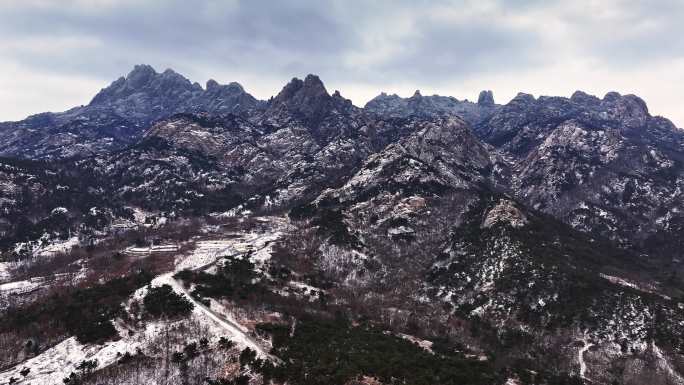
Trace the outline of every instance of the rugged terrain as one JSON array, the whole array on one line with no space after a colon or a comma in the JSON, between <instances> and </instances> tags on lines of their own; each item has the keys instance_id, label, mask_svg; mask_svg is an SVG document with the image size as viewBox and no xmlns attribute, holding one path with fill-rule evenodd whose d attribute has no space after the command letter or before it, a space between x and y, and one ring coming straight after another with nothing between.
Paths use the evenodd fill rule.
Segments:
<instances>
[{"instance_id":1,"label":"rugged terrain","mask_svg":"<svg viewBox=\"0 0 684 385\"><path fill-rule=\"evenodd\" d=\"M197 85L171 70L160 73L143 64L98 93L89 104L65 112L34 115L21 122L0 123L0 208L0 295L3 301L0 340L8 356L0 362L0 380L9 383L153 383L436 384L684 384L684 290L682 256L684 229L684 133L665 118L650 116L646 103L636 96L611 93L599 98L578 91L568 98L520 94L505 105L496 104L491 91L483 91L476 102L417 92L408 99L382 93L360 109L336 91L330 94L317 76L294 79L269 101L256 100L237 83Z\"/></svg>"}]
</instances>

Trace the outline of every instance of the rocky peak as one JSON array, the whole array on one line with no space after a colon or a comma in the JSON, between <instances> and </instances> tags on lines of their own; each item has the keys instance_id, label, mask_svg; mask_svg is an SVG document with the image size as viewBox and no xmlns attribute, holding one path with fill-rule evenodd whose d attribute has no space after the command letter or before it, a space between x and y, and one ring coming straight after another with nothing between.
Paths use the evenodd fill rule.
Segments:
<instances>
[{"instance_id":1,"label":"rocky peak","mask_svg":"<svg viewBox=\"0 0 684 385\"><path fill-rule=\"evenodd\" d=\"M519 113L533 107L537 104L537 100L533 95L525 93L520 92L508 103L504 106L502 112L506 111L510 112L515 111Z\"/></svg>"},{"instance_id":2,"label":"rocky peak","mask_svg":"<svg viewBox=\"0 0 684 385\"><path fill-rule=\"evenodd\" d=\"M93 99L90 104L93 105L101 105L119 103L135 94L143 94L150 98L165 98L171 95L179 95L185 92L201 91L201 87L193 85L190 81L181 75L170 69L165 70L162 74L158 73L149 65L136 65L130 73L125 77L120 78L107 87L101 90Z\"/></svg>"},{"instance_id":3,"label":"rocky peak","mask_svg":"<svg viewBox=\"0 0 684 385\"><path fill-rule=\"evenodd\" d=\"M232 82L226 85L221 84L214 80L212 79L207 81L205 88L207 94L217 97L222 96L228 96L246 94L246 92L240 84L236 82Z\"/></svg>"},{"instance_id":4,"label":"rocky peak","mask_svg":"<svg viewBox=\"0 0 684 385\"><path fill-rule=\"evenodd\" d=\"M536 100L534 96L530 94L519 92L511 101L510 103L521 104L531 104L535 102Z\"/></svg>"},{"instance_id":5,"label":"rocky peak","mask_svg":"<svg viewBox=\"0 0 684 385\"><path fill-rule=\"evenodd\" d=\"M241 114L244 113L249 113L259 104L258 100L244 90L240 83L232 82L226 85L221 84L211 78L206 84L205 90L198 93L195 99L188 100L189 108L185 109L187 111L202 111L216 114L235 113Z\"/></svg>"},{"instance_id":6,"label":"rocky peak","mask_svg":"<svg viewBox=\"0 0 684 385\"><path fill-rule=\"evenodd\" d=\"M305 78L304 82L303 84L305 89L311 90L315 90L317 92L323 93L327 94L327 91L323 83L317 75L312 74L308 74Z\"/></svg>"},{"instance_id":7,"label":"rocky peak","mask_svg":"<svg viewBox=\"0 0 684 385\"><path fill-rule=\"evenodd\" d=\"M479 105L486 106L493 106L495 103L493 95L493 92L490 90L484 90L479 93L477 104Z\"/></svg>"},{"instance_id":8,"label":"rocky peak","mask_svg":"<svg viewBox=\"0 0 684 385\"><path fill-rule=\"evenodd\" d=\"M246 92L240 84L234 82L223 85L212 79L208 80L204 89L197 83L192 83L186 78L171 69L167 69L161 73L157 73L150 65L136 65L128 75L119 79L98 93L93 100L89 108L99 109L103 106L107 108L113 108L120 115L139 117L145 122L149 122L178 113L187 112L233 113L238 112L244 112L253 108L260 102ZM315 79L307 78L307 82L302 82L302 87L307 83L315 83Z\"/></svg>"},{"instance_id":9,"label":"rocky peak","mask_svg":"<svg viewBox=\"0 0 684 385\"><path fill-rule=\"evenodd\" d=\"M164 72L157 76L150 85L150 88L162 90L162 91L181 92L187 91L200 93L203 91L201 87L198 83L193 83L182 75L171 69L166 69Z\"/></svg>"},{"instance_id":10,"label":"rocky peak","mask_svg":"<svg viewBox=\"0 0 684 385\"><path fill-rule=\"evenodd\" d=\"M136 89L141 88L151 80L158 75L154 68L149 65L140 64L134 66L133 70L126 76L126 82L129 87Z\"/></svg>"},{"instance_id":11,"label":"rocky peak","mask_svg":"<svg viewBox=\"0 0 684 385\"><path fill-rule=\"evenodd\" d=\"M607 111L609 116L622 122L625 128L637 128L645 126L646 119L650 117L646 103L640 98L631 94L623 96L616 92L608 92L601 102L601 108Z\"/></svg>"},{"instance_id":12,"label":"rocky peak","mask_svg":"<svg viewBox=\"0 0 684 385\"><path fill-rule=\"evenodd\" d=\"M227 85L228 90L229 89L234 90L241 92L245 92L244 89L240 83L236 82L232 82Z\"/></svg>"},{"instance_id":13,"label":"rocky peak","mask_svg":"<svg viewBox=\"0 0 684 385\"><path fill-rule=\"evenodd\" d=\"M577 89L570 98L571 101L577 103L584 105L596 105L600 103L600 99L595 96L591 95Z\"/></svg>"},{"instance_id":14,"label":"rocky peak","mask_svg":"<svg viewBox=\"0 0 684 385\"><path fill-rule=\"evenodd\" d=\"M613 91L607 93L606 94L603 99L604 102L608 102L608 103L617 101L618 100L622 97L620 93Z\"/></svg>"},{"instance_id":15,"label":"rocky peak","mask_svg":"<svg viewBox=\"0 0 684 385\"><path fill-rule=\"evenodd\" d=\"M322 81L316 75L308 74L304 80L295 77L289 82L273 100L274 105L283 103L289 106L299 105L300 106L307 103L318 102L329 99L330 97Z\"/></svg>"},{"instance_id":16,"label":"rocky peak","mask_svg":"<svg viewBox=\"0 0 684 385\"><path fill-rule=\"evenodd\" d=\"M649 113L647 105L644 100L639 97L635 95L630 94L624 96L620 101L622 104L638 114L649 116Z\"/></svg>"},{"instance_id":17,"label":"rocky peak","mask_svg":"<svg viewBox=\"0 0 684 385\"><path fill-rule=\"evenodd\" d=\"M402 101L402 98L395 94L388 94L385 92L381 92L381 93L366 103L366 106L363 108L373 108L378 105L391 102Z\"/></svg>"},{"instance_id":18,"label":"rocky peak","mask_svg":"<svg viewBox=\"0 0 684 385\"><path fill-rule=\"evenodd\" d=\"M294 77L281 91L275 98L270 101L269 110L272 113L279 113L285 110L301 119L309 126L316 126L325 116L329 111L336 107L343 108L342 101L345 105L347 100L340 97L332 97L327 91L323 83L318 76L310 74L303 80Z\"/></svg>"},{"instance_id":19,"label":"rocky peak","mask_svg":"<svg viewBox=\"0 0 684 385\"><path fill-rule=\"evenodd\" d=\"M395 94L389 95L383 92L367 103L364 108L367 111L386 116L395 117L421 116L424 117L436 117L449 115L458 116L467 121L475 130L496 111L500 109L498 105L494 104L493 97L491 93L483 95L484 98L483 103L474 103L467 100L460 101L456 97L435 95L424 96L417 90L412 97L402 98Z\"/></svg>"},{"instance_id":20,"label":"rocky peak","mask_svg":"<svg viewBox=\"0 0 684 385\"><path fill-rule=\"evenodd\" d=\"M206 85L205 89L208 91L212 90L218 87L219 87L219 83L213 79L209 79L206 83Z\"/></svg>"},{"instance_id":21,"label":"rocky peak","mask_svg":"<svg viewBox=\"0 0 684 385\"><path fill-rule=\"evenodd\" d=\"M404 116L409 114L408 112L407 101L396 94L392 94L390 95L382 91L380 94L369 101L364 105L364 110L379 114L390 116Z\"/></svg>"},{"instance_id":22,"label":"rocky peak","mask_svg":"<svg viewBox=\"0 0 684 385\"><path fill-rule=\"evenodd\" d=\"M465 165L473 169L484 170L490 165L490 159L487 151L480 141L473 134L465 121L457 117L449 117L447 118L439 118L426 122L421 123L422 127L412 136L405 140L402 144L407 151L417 158L434 165L438 163L453 171Z\"/></svg>"},{"instance_id":23,"label":"rocky peak","mask_svg":"<svg viewBox=\"0 0 684 385\"><path fill-rule=\"evenodd\" d=\"M179 77L184 78L183 76L177 73L177 72L170 68L168 68L164 70L161 75L164 77L168 78L172 78Z\"/></svg>"},{"instance_id":24,"label":"rocky peak","mask_svg":"<svg viewBox=\"0 0 684 385\"><path fill-rule=\"evenodd\" d=\"M273 103L283 103L295 97L295 96L303 87L304 82L300 78L294 77L291 81L286 84L283 88L276 96L273 100Z\"/></svg>"},{"instance_id":25,"label":"rocky peak","mask_svg":"<svg viewBox=\"0 0 684 385\"><path fill-rule=\"evenodd\" d=\"M346 105L351 106L352 104L351 100L346 98L342 96L339 90L335 90L332 96L333 100L337 103L340 103Z\"/></svg>"}]
</instances>

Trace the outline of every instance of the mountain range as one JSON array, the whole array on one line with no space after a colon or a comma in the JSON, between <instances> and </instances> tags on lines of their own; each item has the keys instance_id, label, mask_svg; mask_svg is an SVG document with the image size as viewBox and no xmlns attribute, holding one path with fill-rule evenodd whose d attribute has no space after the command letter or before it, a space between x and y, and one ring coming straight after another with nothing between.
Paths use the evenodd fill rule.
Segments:
<instances>
[{"instance_id":1,"label":"mountain range","mask_svg":"<svg viewBox=\"0 0 684 385\"><path fill-rule=\"evenodd\" d=\"M424 96L417 90L409 99L382 93L360 108L336 91L331 94L316 75L292 79L277 95L264 102L252 96L238 83L222 85L210 79L204 88L169 69L161 73L146 65L140 65L96 94L90 103L64 112L35 114L22 121L0 123L0 246L7 261L28 258L18 245L77 236L93 245L111 233L113 224L132 218L132 211L141 210L175 221L224 215L285 217L296 229L279 241L281 256L272 260L313 288L325 290L353 321L370 320L434 342L446 338L471 354L488 354L499 383L683 384L684 376L684 132L665 118L651 115L642 98L610 92L601 98L578 91L569 97L532 96L521 92L507 104L497 104L491 91L482 91L476 102L438 95ZM285 350L274 341L273 354L287 355ZM392 317L406 313L401 323Z\"/></svg>"}]
</instances>

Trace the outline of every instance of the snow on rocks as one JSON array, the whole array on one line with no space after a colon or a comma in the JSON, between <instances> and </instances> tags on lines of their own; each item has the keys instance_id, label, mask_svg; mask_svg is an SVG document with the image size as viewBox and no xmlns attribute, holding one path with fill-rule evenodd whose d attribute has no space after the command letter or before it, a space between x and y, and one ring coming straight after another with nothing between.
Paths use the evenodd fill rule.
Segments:
<instances>
[{"instance_id":1,"label":"snow on rocks","mask_svg":"<svg viewBox=\"0 0 684 385\"><path fill-rule=\"evenodd\" d=\"M39 280L33 279L29 279L27 280L17 281L5 283L0 285L0 295L9 295L24 294L34 290L39 287L42 286L43 282Z\"/></svg>"},{"instance_id":2,"label":"snow on rocks","mask_svg":"<svg viewBox=\"0 0 684 385\"><path fill-rule=\"evenodd\" d=\"M8 299L12 297L17 297L30 294L37 291L54 285L63 284L67 284L72 285L82 280L86 277L86 270L84 266L78 273L60 273L47 276L33 277L29 279L25 280L7 282L0 284L0 310L10 305Z\"/></svg>"},{"instance_id":3,"label":"snow on rocks","mask_svg":"<svg viewBox=\"0 0 684 385\"><path fill-rule=\"evenodd\" d=\"M433 353L432 346L433 346L433 342L432 341L424 340L414 336L406 334L400 333L396 334L401 338L413 343L417 345L421 348L431 353Z\"/></svg>"},{"instance_id":4,"label":"snow on rocks","mask_svg":"<svg viewBox=\"0 0 684 385\"><path fill-rule=\"evenodd\" d=\"M413 228L405 226L398 226L400 227L390 228L387 231L388 235L393 236L402 236L409 235L415 233L415 231Z\"/></svg>"},{"instance_id":5,"label":"snow on rocks","mask_svg":"<svg viewBox=\"0 0 684 385\"><path fill-rule=\"evenodd\" d=\"M118 355L127 352L135 352L136 347L140 346L140 342L131 340L127 338L109 342L102 345L84 345L78 342L75 337L70 337L40 354L7 371L0 374L0 383L8 383L11 377L18 379L23 377L19 372L24 368L29 368L31 372L24 378L24 383L35 385L51 385L61 383L63 378L76 371L76 366L85 360L97 360L99 368L113 364L118 359Z\"/></svg>"},{"instance_id":6,"label":"snow on rocks","mask_svg":"<svg viewBox=\"0 0 684 385\"><path fill-rule=\"evenodd\" d=\"M660 348L653 342L651 342L650 347L651 351L653 355L656 360L655 367L658 372L664 372L674 383L679 384L684 384L684 377L682 377L667 359Z\"/></svg>"},{"instance_id":7,"label":"snow on rocks","mask_svg":"<svg viewBox=\"0 0 684 385\"><path fill-rule=\"evenodd\" d=\"M258 235L252 239L251 245L253 245L255 251L250 257L251 262L262 264L270 259L273 251L272 248L272 243L276 240L282 236L282 232L278 231L268 234L262 235L264 234Z\"/></svg>"},{"instance_id":8,"label":"snow on rocks","mask_svg":"<svg viewBox=\"0 0 684 385\"><path fill-rule=\"evenodd\" d=\"M212 264L219 258L237 253L235 242L234 240L205 240L196 242L196 246L192 253L188 256L184 256L179 258L176 263L176 269L177 271L189 269L192 270Z\"/></svg>"},{"instance_id":9,"label":"snow on rocks","mask_svg":"<svg viewBox=\"0 0 684 385\"><path fill-rule=\"evenodd\" d=\"M157 253L171 253L179 251L179 246L176 244L163 244L161 245L153 245L149 247L138 247L134 246L126 248L123 252L130 255L147 255Z\"/></svg>"},{"instance_id":10,"label":"snow on rocks","mask_svg":"<svg viewBox=\"0 0 684 385\"><path fill-rule=\"evenodd\" d=\"M586 379L586 377L587 367L585 359L585 354L594 344L585 339L582 346L579 350L578 355L578 360L580 369L579 370L579 374L581 378Z\"/></svg>"},{"instance_id":11,"label":"snow on rocks","mask_svg":"<svg viewBox=\"0 0 684 385\"><path fill-rule=\"evenodd\" d=\"M519 228L522 227L528 223L527 217L515 205L512 201L506 199L502 199L491 209L490 209L485 218L482 225L483 228L489 228L500 223L505 223L510 225L515 228Z\"/></svg>"},{"instance_id":12,"label":"snow on rocks","mask_svg":"<svg viewBox=\"0 0 684 385\"><path fill-rule=\"evenodd\" d=\"M69 251L80 244L78 237L76 235L65 240L55 239L51 239L46 233L39 241L37 245L35 242L26 243L28 242L22 242L15 244L14 251L15 253L20 254L27 253L35 257L49 257L59 253L65 253Z\"/></svg>"},{"instance_id":13,"label":"snow on rocks","mask_svg":"<svg viewBox=\"0 0 684 385\"><path fill-rule=\"evenodd\" d=\"M197 241L195 250L190 254L179 258L174 271L155 277L150 284L153 287L166 284L170 286L194 305L190 318L175 322L196 322L208 331L215 338L228 337L242 348L248 347L256 351L260 357L278 361L277 357L270 356L264 342L257 340L249 334L248 329L235 321L225 308L212 301L212 309L193 298L182 284L172 277L175 273L184 269L203 270L225 256L257 249L251 257L258 261L266 261L270 256L270 244L280 236L280 232L250 233L226 239ZM34 385L49 385L61 383L63 379L76 370L75 366L86 360L97 360L99 369L116 363L120 355L127 352L134 353L138 347L146 352L169 325L158 322L147 322L142 330L132 333L119 322L114 322L121 339L100 344L85 345L78 342L75 337L70 337L40 354L0 374L0 384L8 383L12 377ZM27 291L44 283L36 279L0 284L0 291ZM136 290L125 305L130 305L132 301L142 301L147 291L147 286ZM24 379L19 372L24 368L29 368L30 372Z\"/></svg>"},{"instance_id":14,"label":"snow on rocks","mask_svg":"<svg viewBox=\"0 0 684 385\"><path fill-rule=\"evenodd\" d=\"M11 267L10 262L0 262L0 282L2 282L7 281L11 279L10 269Z\"/></svg>"},{"instance_id":15,"label":"snow on rocks","mask_svg":"<svg viewBox=\"0 0 684 385\"><path fill-rule=\"evenodd\" d=\"M62 214L68 213L68 209L64 207L56 207L51 211L51 215Z\"/></svg>"},{"instance_id":16,"label":"snow on rocks","mask_svg":"<svg viewBox=\"0 0 684 385\"><path fill-rule=\"evenodd\" d=\"M600 276L605 279L614 284L640 291L646 293L652 294L656 294L660 296L665 299L670 300L671 298L667 296L659 294L654 287L646 286L635 283L623 278L609 275L600 272Z\"/></svg>"}]
</instances>

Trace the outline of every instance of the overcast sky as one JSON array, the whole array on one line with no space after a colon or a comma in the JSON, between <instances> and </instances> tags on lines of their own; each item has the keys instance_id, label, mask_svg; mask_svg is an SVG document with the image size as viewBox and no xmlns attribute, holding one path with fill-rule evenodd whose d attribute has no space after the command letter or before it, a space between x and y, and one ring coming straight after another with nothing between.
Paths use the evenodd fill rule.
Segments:
<instances>
[{"instance_id":1,"label":"overcast sky","mask_svg":"<svg viewBox=\"0 0 684 385\"><path fill-rule=\"evenodd\" d=\"M474 100L481 89L493 89L496 101L503 104L521 91L536 95L569 95L577 88L602 97L609 90L640 95L648 104L651 113L669 117L680 127L684 126L684 112L680 90L684 80L684 39L680 38L684 17L684 0L592 0L356 1L168 0L0 0L0 121L17 120L41 111L59 111L89 102L95 93L139 63L151 64L159 71L170 68L203 85L210 77L222 83L237 81L255 96L264 99L278 92L289 79L316 72L330 91L337 89L359 106L382 91L409 97L417 88L425 95L435 93Z\"/></svg>"}]
</instances>

